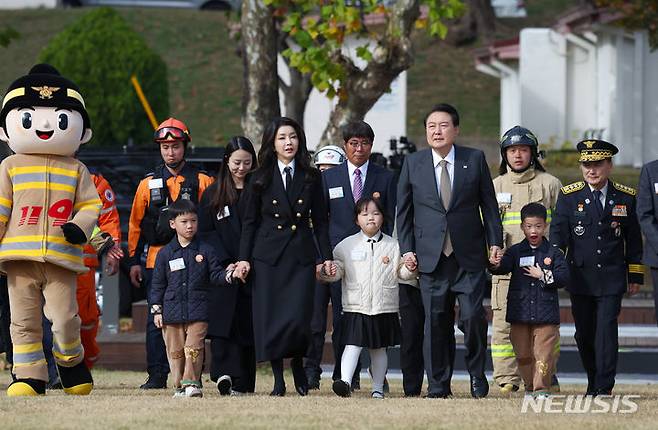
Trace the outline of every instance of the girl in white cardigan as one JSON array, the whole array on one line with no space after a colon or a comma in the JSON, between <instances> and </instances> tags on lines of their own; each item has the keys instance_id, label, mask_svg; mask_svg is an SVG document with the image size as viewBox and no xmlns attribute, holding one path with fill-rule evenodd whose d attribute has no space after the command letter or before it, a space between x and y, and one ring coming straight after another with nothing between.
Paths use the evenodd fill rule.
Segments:
<instances>
[{"instance_id":1,"label":"girl in white cardigan","mask_svg":"<svg viewBox=\"0 0 658 430\"><path fill-rule=\"evenodd\" d=\"M384 210L378 199L364 198L357 202L355 209L355 220L362 231L346 238L337 245L333 252L334 260L330 273L323 272L321 278L326 281L334 282L342 278L342 297L343 313L342 330L346 346L341 359L341 380L334 381L333 390L337 395L344 397L350 396L350 386L360 353L363 347L367 347L370 353L372 380L372 398L384 398L383 387L387 366L386 348L400 343L398 282L414 280L417 274L409 270L402 261L397 240L381 232L381 227L384 221Z\"/></svg>"}]
</instances>

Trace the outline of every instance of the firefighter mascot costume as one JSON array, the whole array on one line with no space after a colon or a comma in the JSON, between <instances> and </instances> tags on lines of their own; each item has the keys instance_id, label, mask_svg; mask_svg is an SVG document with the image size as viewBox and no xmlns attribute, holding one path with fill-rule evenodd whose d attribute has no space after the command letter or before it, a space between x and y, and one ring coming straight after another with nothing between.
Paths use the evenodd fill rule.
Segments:
<instances>
[{"instance_id":1,"label":"firefighter mascot costume","mask_svg":"<svg viewBox=\"0 0 658 430\"><path fill-rule=\"evenodd\" d=\"M561 185L559 180L545 171L539 160L537 139L531 131L521 126L515 126L505 133L500 143L501 155L500 175L493 180L503 226L503 241L505 249L522 241L525 237L521 229L521 208L531 202L541 203L547 210L549 222L558 197ZM492 277L491 307L493 312L491 348L494 372L493 376L502 393L510 393L519 389L521 381L512 344L510 340L510 324L506 321L507 297L510 280L510 275ZM560 351L558 342L555 353ZM553 385L557 384L555 377ZM548 229L545 234L548 238Z\"/></svg>"},{"instance_id":2,"label":"firefighter mascot costume","mask_svg":"<svg viewBox=\"0 0 658 430\"><path fill-rule=\"evenodd\" d=\"M50 65L40 64L33 67L28 74L14 81L5 94L0 112L0 140L6 141L15 154L6 158L0 165L0 269L7 274L11 317L10 331L13 344L14 372L17 378L7 389L7 396L33 396L45 394L48 373L42 345L42 311L52 323L53 352L64 391L68 394L86 395L92 391L93 377L83 361L84 353L80 338L81 323L76 300L76 276L89 270L83 265L83 245L87 243L96 225L101 205L97 191L86 167L73 157L79 146L91 140L92 131L82 95L75 84L62 76Z\"/></svg>"}]
</instances>

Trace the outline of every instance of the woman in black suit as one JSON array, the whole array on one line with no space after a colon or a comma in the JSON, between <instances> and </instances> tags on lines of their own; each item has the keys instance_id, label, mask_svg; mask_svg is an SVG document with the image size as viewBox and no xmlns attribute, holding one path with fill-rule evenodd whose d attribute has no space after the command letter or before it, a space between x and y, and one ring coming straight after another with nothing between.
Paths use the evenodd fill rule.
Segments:
<instances>
[{"instance_id":1,"label":"woman in black suit","mask_svg":"<svg viewBox=\"0 0 658 430\"><path fill-rule=\"evenodd\" d=\"M315 265L319 250L326 269L330 269L331 250L328 237L327 210L323 196L320 172L311 166L303 130L294 120L282 117L274 120L265 129L258 157L260 167L250 177L244 193L244 211L240 249L240 261L235 269L243 276L252 271L254 337L257 361L271 361L274 378L274 388L270 395L283 396L286 390L283 375L283 358L290 358L296 391L303 396L308 393L308 385L302 362L310 340L310 322L312 317L315 282Z\"/></svg>"},{"instance_id":2,"label":"woman in black suit","mask_svg":"<svg viewBox=\"0 0 658 430\"><path fill-rule=\"evenodd\" d=\"M251 285L247 284L211 289L210 317L207 337L211 339L211 358L210 375L222 395L237 395L255 391L255 362L253 334ZM245 179L250 170L256 167L256 153L250 140L241 136L235 136L230 139L227 145L216 181L203 193L199 209L199 235L214 245L224 265L234 264L238 259L241 230L241 204Z\"/></svg>"}]
</instances>

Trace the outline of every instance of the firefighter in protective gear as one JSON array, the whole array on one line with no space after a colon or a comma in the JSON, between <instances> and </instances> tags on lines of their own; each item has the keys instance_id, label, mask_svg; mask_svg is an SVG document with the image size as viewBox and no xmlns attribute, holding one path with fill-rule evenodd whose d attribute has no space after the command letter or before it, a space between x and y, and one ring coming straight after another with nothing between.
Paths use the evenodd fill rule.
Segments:
<instances>
[{"instance_id":1,"label":"firefighter in protective gear","mask_svg":"<svg viewBox=\"0 0 658 430\"><path fill-rule=\"evenodd\" d=\"M346 157L345 153L343 149L337 146L333 145L327 145L316 151L313 158L314 164L321 172L335 166L342 164L345 161Z\"/></svg>"},{"instance_id":2,"label":"firefighter in protective gear","mask_svg":"<svg viewBox=\"0 0 658 430\"><path fill-rule=\"evenodd\" d=\"M548 216L547 220L550 224L552 211L555 207L561 184L559 180L546 172L539 160L537 139L531 131L521 126L515 126L505 133L500 143L502 158L498 176L493 181L503 225L503 246L507 248L523 240L524 235L521 229L521 208L531 202L541 203L547 208ZM510 339L510 324L506 322L507 298L510 276L492 276L491 305L493 313L491 347L494 372L493 376L502 393L509 393L519 389L521 381L516 361L516 357ZM556 353L559 353L559 342L556 346Z\"/></svg>"},{"instance_id":3,"label":"firefighter in protective gear","mask_svg":"<svg viewBox=\"0 0 658 430\"><path fill-rule=\"evenodd\" d=\"M99 324L99 318L100 314L96 299L96 287L95 274L100 263L97 246L92 239L83 249L83 264L89 268L88 272L78 275L77 280L77 289L76 293L81 323L80 335L82 344L84 348L84 361L90 370L98 358L100 350L96 340ZM118 248L115 252L120 252L121 235L119 214L115 204L115 195L108 181L99 173L92 173L91 177L102 203L98 224L99 232L94 235L94 239L101 232L109 234L110 246ZM101 250L108 250L104 240L99 242ZM109 258L113 258L110 254Z\"/></svg>"},{"instance_id":4,"label":"firefighter in protective gear","mask_svg":"<svg viewBox=\"0 0 658 430\"><path fill-rule=\"evenodd\" d=\"M185 162L185 152L191 137L187 126L181 121L174 118L170 118L159 125L154 134L154 142L159 145L160 153L164 163L158 166L139 183L134 199L129 220L128 247L128 255L131 260L130 277L132 285L139 288L143 283L146 288L147 297L150 297L150 280L158 251L173 238L174 232L169 226L169 219L167 213L168 205L181 198L190 200L197 205L204 191L214 180L206 174ZM153 323L153 314L148 313L146 341L148 380L140 387L146 389L165 388L169 368L161 330L156 328ZM141 266L140 256L146 247L147 253L144 273Z\"/></svg>"},{"instance_id":5,"label":"firefighter in protective gear","mask_svg":"<svg viewBox=\"0 0 658 430\"><path fill-rule=\"evenodd\" d=\"M91 236L98 219L101 203L88 171L84 164L74 158L75 152L92 137L90 121L80 89L48 64L37 64L28 74L12 82L3 98L0 113L0 140L6 141L15 154L4 159L0 165L0 267L7 275L11 317L11 336L13 344L13 369L17 379L7 389L7 396L35 396L44 394L48 375L42 343L42 313L52 322L53 353L64 392L68 394L88 395L93 387L93 377L83 361L84 352L80 339L80 321L76 299L75 284L76 276L89 270L83 265L82 248Z\"/></svg>"}]
</instances>

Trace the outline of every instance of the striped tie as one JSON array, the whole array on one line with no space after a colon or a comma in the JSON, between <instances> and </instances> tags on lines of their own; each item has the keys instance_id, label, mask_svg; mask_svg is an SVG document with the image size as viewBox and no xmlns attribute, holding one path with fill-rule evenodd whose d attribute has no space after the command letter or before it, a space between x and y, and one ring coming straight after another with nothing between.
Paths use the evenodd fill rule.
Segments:
<instances>
[{"instance_id":1,"label":"striped tie","mask_svg":"<svg viewBox=\"0 0 658 430\"><path fill-rule=\"evenodd\" d=\"M361 172L359 168L357 168L354 172L353 194L354 200L356 203L361 198L363 190L363 185L361 176Z\"/></svg>"}]
</instances>

